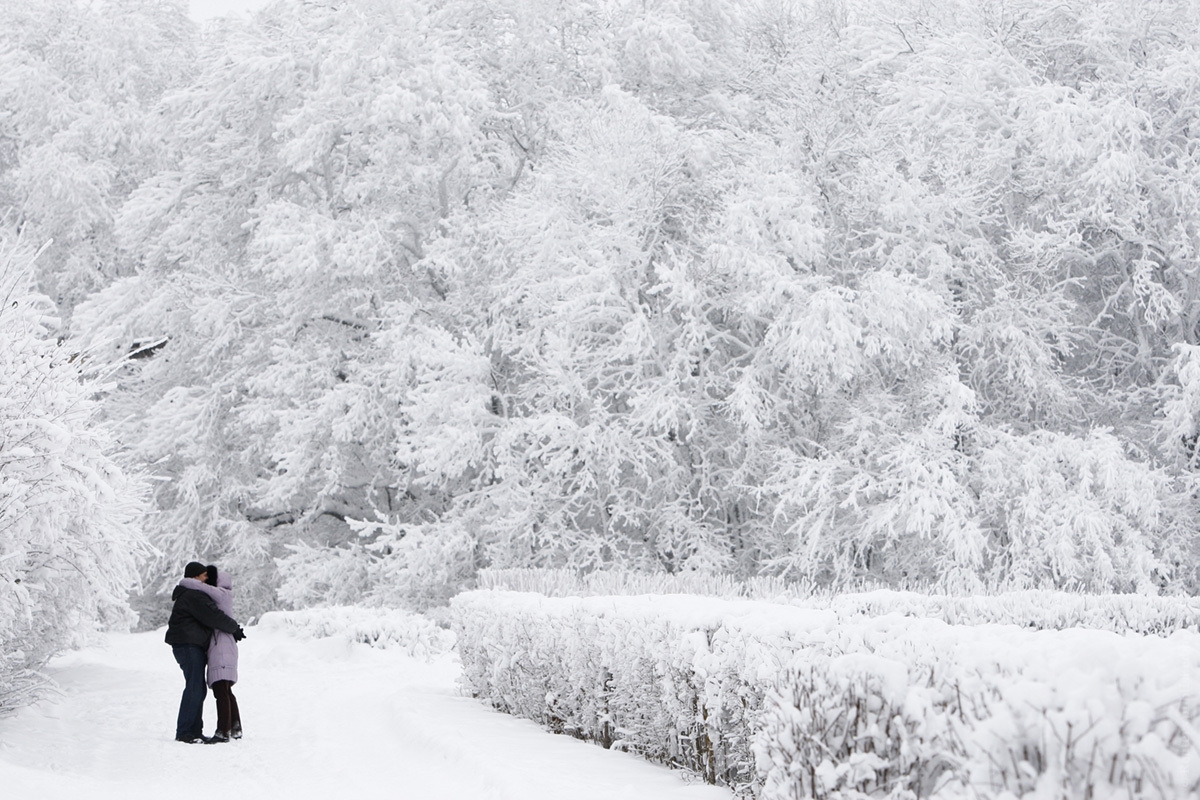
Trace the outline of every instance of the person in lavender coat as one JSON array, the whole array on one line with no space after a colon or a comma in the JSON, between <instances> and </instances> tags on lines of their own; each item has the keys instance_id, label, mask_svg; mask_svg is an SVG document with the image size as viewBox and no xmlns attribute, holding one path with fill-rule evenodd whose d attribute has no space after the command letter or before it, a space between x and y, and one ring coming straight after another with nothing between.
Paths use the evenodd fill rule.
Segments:
<instances>
[{"instance_id":1,"label":"person in lavender coat","mask_svg":"<svg viewBox=\"0 0 1200 800\"><path fill-rule=\"evenodd\" d=\"M244 631L236 621L219 609L215 600L201 588L206 585L206 567L198 562L189 562L184 569L184 577L172 592L173 607L168 622L164 639L172 648L173 654L184 675L185 683L176 724L176 740L188 743L212 743L216 740L203 736L203 707L208 688L206 680L207 652L214 628L226 631L236 640L244 637Z\"/></svg>"},{"instance_id":2,"label":"person in lavender coat","mask_svg":"<svg viewBox=\"0 0 1200 800\"><path fill-rule=\"evenodd\" d=\"M238 678L238 645L234 637L224 631L214 629L207 649L207 683L212 690L217 707L217 728L212 738L217 741L225 742L242 737L242 727L237 700L231 689ZM186 578L188 588L200 589L211 597L221 611L232 616L233 596L231 575L209 564L206 568L206 582Z\"/></svg>"}]
</instances>

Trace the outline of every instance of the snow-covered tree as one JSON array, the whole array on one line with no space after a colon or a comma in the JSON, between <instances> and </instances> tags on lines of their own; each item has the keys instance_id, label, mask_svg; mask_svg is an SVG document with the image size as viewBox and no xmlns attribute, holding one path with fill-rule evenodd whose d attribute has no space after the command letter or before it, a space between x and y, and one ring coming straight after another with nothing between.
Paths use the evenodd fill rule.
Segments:
<instances>
[{"instance_id":1,"label":"snow-covered tree","mask_svg":"<svg viewBox=\"0 0 1200 800\"><path fill-rule=\"evenodd\" d=\"M146 180L125 203L116 223L125 254L137 263L133 275L90 297L73 323L83 343L108 343L112 357L137 353L109 402L133 450L160 474L154 535L164 560L150 567L150 577L167 577L180 559L197 552L228 564L261 593L247 607L270 607L276 557L300 535L321 546L353 536L344 520L392 511L405 500L394 479L392 421L399 395L381 393L381 379L408 357L375 344L384 322L436 330L440 323L427 312L440 301L441 280L422 263L425 247L454 208L512 177L503 152L484 130L492 110L486 88L457 54L454 38L430 26L421 7L363 0L340 4L281 4L207 42L192 85L165 98L159 114L170 122L169 145L177 163Z\"/></svg>"},{"instance_id":2,"label":"snow-covered tree","mask_svg":"<svg viewBox=\"0 0 1200 800\"><path fill-rule=\"evenodd\" d=\"M1200 316L1196 275L1197 11L1185 0L1086 3L767 0L763 2L425 0L411 4L348 0L335 3L276 3L253 20L209 29L190 82L155 107L166 149L113 216L121 263L73 316L78 340L124 364L104 408L134 452L158 473L155 577L197 552L228 560L256 586L301 604L331 597L424 603L443 596L485 564L796 574L839 585L869 579L974 590L984 586L1194 587L1195 357ZM36 206L46 220L75 213L49 193Z\"/></svg>"},{"instance_id":3,"label":"snow-covered tree","mask_svg":"<svg viewBox=\"0 0 1200 800\"><path fill-rule=\"evenodd\" d=\"M25 701L38 682L37 670L54 654L81 641L98 628L128 626L133 618L126 598L138 583L138 562L150 552L140 526L146 509L144 484L126 475L114 460L115 442L108 428L97 424L95 394L103 385L81 372L80 357L55 342L57 322L53 302L33 290L32 254L7 235L0 237L0 423L0 715Z\"/></svg>"},{"instance_id":4,"label":"snow-covered tree","mask_svg":"<svg viewBox=\"0 0 1200 800\"><path fill-rule=\"evenodd\" d=\"M119 257L113 234L114 217L125 197L144 179L160 167L161 143L150 111L161 95L183 78L193 57L195 27L188 18L186 0L105 0L101 3L65 0L28 3L21 0L0 0L0 169L0 200L6 208L7 224L17 225L29 240L49 243L38 263L38 284L66 312L86 295L125 273L126 261Z\"/></svg>"}]
</instances>

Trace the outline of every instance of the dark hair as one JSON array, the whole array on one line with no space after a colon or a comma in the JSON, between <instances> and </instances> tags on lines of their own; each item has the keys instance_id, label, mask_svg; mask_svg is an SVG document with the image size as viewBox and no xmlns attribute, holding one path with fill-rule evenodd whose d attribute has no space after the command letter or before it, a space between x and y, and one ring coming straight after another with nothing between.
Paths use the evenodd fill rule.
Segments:
<instances>
[{"instance_id":1,"label":"dark hair","mask_svg":"<svg viewBox=\"0 0 1200 800\"><path fill-rule=\"evenodd\" d=\"M216 565L209 565L205 568L207 573L207 578L206 583L213 586L217 586L218 569Z\"/></svg>"},{"instance_id":2,"label":"dark hair","mask_svg":"<svg viewBox=\"0 0 1200 800\"><path fill-rule=\"evenodd\" d=\"M192 561L187 564L184 569L184 578L195 578L206 570L204 565L198 562Z\"/></svg>"}]
</instances>

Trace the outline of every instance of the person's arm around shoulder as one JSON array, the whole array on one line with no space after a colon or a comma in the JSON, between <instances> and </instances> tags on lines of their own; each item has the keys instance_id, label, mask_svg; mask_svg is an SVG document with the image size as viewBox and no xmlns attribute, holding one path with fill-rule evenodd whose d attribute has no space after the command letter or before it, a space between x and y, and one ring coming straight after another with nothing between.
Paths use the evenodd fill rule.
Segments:
<instances>
[{"instance_id":1,"label":"person's arm around shoulder","mask_svg":"<svg viewBox=\"0 0 1200 800\"><path fill-rule=\"evenodd\" d=\"M215 601L207 594L198 591L197 598L193 611L195 615L200 622L208 627L224 631L231 634L237 642L245 638L245 633L238 623L218 608Z\"/></svg>"}]
</instances>

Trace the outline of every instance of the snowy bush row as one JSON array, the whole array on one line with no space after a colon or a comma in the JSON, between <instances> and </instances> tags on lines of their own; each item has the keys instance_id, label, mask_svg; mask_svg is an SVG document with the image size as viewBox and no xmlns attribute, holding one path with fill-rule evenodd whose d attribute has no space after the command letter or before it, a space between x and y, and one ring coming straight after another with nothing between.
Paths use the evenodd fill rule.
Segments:
<instances>
[{"instance_id":1,"label":"snowy bush row","mask_svg":"<svg viewBox=\"0 0 1200 800\"><path fill-rule=\"evenodd\" d=\"M551 596L595 596L661 594L687 594L731 598L770 599L808 597L822 592L809 582L795 582L775 577L740 578L722 573L686 572L670 574L642 572L616 569L583 573L577 570L562 568L490 568L477 571L477 588L536 593Z\"/></svg>"},{"instance_id":2,"label":"snowy bush row","mask_svg":"<svg viewBox=\"0 0 1200 800\"><path fill-rule=\"evenodd\" d=\"M452 607L466 688L503 711L534 719L552 729L694 771L706 779L767 800L811 798L1012 798L1016 797L1193 798L1200 788L1200 634L1186 630L1162 638L1093 630L1035 631L1008 625L953 626L941 620L892 615L852 617L823 609L685 596L553 598L528 593L477 591L455 597Z\"/></svg>"},{"instance_id":3,"label":"snowy bush row","mask_svg":"<svg viewBox=\"0 0 1200 800\"><path fill-rule=\"evenodd\" d=\"M1071 628L1083 628L1127 633L1169 635L1179 630L1200 628L1200 599L1181 596L1153 596L1126 594L1081 594L1043 590L1032 590L985 596L928 595L919 593L878 590L828 597L793 598L789 603L806 607L828 608L840 614L877 616L891 614L937 619L957 625L1002 624L1042 630L1063 630Z\"/></svg>"},{"instance_id":4,"label":"snowy bush row","mask_svg":"<svg viewBox=\"0 0 1200 800\"><path fill-rule=\"evenodd\" d=\"M1084 628L1148 634L1167 635L1180 629L1200 629L1200 598L1181 596L1153 596L1130 594L1082 594L1044 590L1017 591L985 596L955 596L884 590L832 594L805 582L792 582L770 577L742 580L731 576L698 573L654 574L614 571L582 574L569 569L490 569L479 572L479 588L531 592L557 597L656 594L686 594L774 601L808 608L827 609L849 616L895 614L940 619L952 624L969 625L993 623L1040 629Z\"/></svg>"},{"instance_id":5,"label":"snowy bush row","mask_svg":"<svg viewBox=\"0 0 1200 800\"><path fill-rule=\"evenodd\" d=\"M364 643L377 648L401 648L410 656L427 658L447 652L454 646L453 632L440 627L426 617L399 610L357 607L328 607L288 611L276 611L265 614L257 625L265 630L280 631L315 638L341 637L350 642Z\"/></svg>"}]
</instances>

